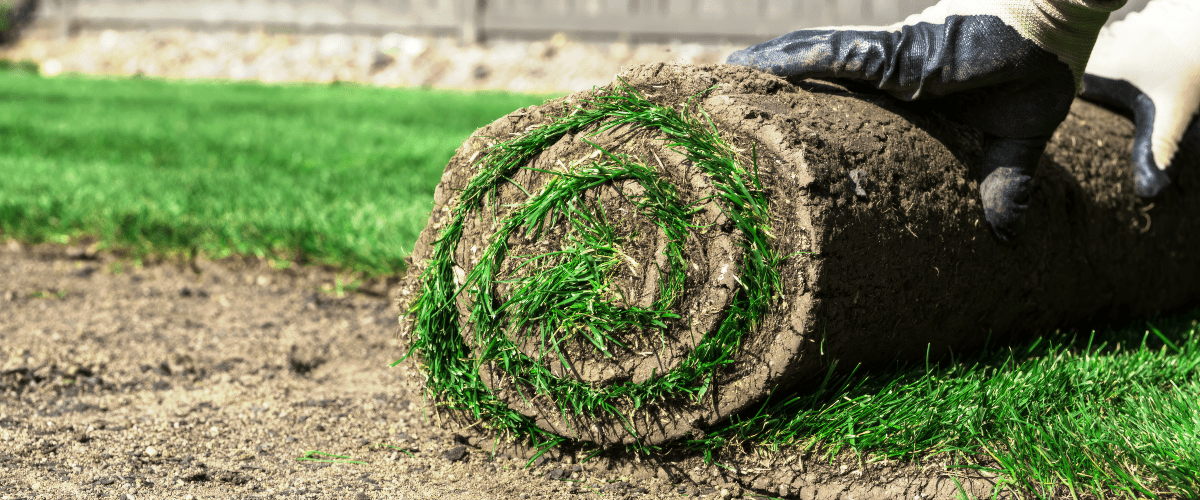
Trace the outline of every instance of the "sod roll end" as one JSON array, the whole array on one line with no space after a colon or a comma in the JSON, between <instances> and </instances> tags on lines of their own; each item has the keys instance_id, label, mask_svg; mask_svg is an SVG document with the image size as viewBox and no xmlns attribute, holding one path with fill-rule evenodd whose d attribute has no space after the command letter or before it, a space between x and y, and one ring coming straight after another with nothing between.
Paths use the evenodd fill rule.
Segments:
<instances>
[{"instance_id":1,"label":"sod roll end","mask_svg":"<svg viewBox=\"0 0 1200 500\"><path fill-rule=\"evenodd\" d=\"M658 64L630 68L608 86L516 111L479 130L455 153L436 191L432 215L411 256L412 264L400 301L402 342L425 374L436 400L468 421L545 441L559 436L605 444L650 444L703 436L706 429L748 409L772 393L814 387L828 369L939 357L1082 321L1169 310L1197 301L1200 233L1196 151L1185 145L1177 187L1150 201L1133 196L1128 159L1133 126L1126 119L1079 101L1052 141L1040 165L1025 232L1014 245L1002 246L990 234L978 196L979 132L941 117L934 104L905 103L820 82L792 82L744 67Z\"/></svg>"}]
</instances>

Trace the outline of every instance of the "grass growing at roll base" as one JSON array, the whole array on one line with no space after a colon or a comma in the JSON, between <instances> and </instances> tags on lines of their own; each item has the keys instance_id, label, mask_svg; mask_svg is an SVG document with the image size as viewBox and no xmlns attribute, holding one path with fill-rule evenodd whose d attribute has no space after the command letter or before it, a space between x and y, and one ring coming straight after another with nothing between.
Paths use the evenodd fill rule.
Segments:
<instances>
[{"instance_id":1,"label":"grass growing at roll base","mask_svg":"<svg viewBox=\"0 0 1200 500\"><path fill-rule=\"evenodd\" d=\"M731 440L756 442L769 447L795 447L835 454L844 448L867 453L871 460L912 458L949 451L964 468L978 468L967 455L992 456L1001 466L988 471L1001 474L1006 487L1032 492L1038 497L1076 497L1087 493L1100 498L1144 498L1167 492L1193 498L1200 494L1200 314L1199 310L1099 334L1071 332L1044 336L1020 346L993 350L958 362L828 378L814 392L766 403L759 413L715 430L710 442L693 442L693 447L717 447Z\"/></svg>"},{"instance_id":2,"label":"grass growing at roll base","mask_svg":"<svg viewBox=\"0 0 1200 500\"><path fill-rule=\"evenodd\" d=\"M315 86L287 86L66 78L48 79L0 71L0 234L30 242L61 241L87 234L110 244L166 253L198 249L214 254L302 255L346 268L392 272L423 226L434 186L454 149L472 130L518 107L542 102L533 96ZM685 446L709 452L746 440L762 451L808 449L829 453L850 449L863 453L865 460L918 458L945 451L994 455L1011 487L1039 496L1104 491L1115 497L1152 496L1144 492L1172 492L1191 497L1200 496L1200 332L1200 311L1151 321L1161 336L1141 322L1116 332L1065 334L951 363L848 376L830 376L817 391L776 401ZM360 154L394 168L374 169ZM407 226L408 237L394 234ZM957 463L971 465L966 454Z\"/></svg>"}]
</instances>

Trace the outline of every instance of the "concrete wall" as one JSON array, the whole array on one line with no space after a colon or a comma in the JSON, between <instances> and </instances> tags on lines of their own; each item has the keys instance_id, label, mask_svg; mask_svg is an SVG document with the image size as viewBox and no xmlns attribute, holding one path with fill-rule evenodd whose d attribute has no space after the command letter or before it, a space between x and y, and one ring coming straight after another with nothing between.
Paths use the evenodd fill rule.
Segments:
<instances>
[{"instance_id":1,"label":"concrete wall","mask_svg":"<svg viewBox=\"0 0 1200 500\"><path fill-rule=\"evenodd\" d=\"M178 0L42 0L40 16L43 22L56 23L65 31L74 27L152 27L181 26L212 29L239 28L327 32L461 33L467 40L489 37L541 37L561 30L585 38L655 41L666 39L705 41L766 39L796 29L819 26L889 24L934 4L937 0L218 0L214 1ZM1126 7L1113 16L1113 21L1124 17L1125 13L1142 8L1148 0L1130 0Z\"/></svg>"}]
</instances>

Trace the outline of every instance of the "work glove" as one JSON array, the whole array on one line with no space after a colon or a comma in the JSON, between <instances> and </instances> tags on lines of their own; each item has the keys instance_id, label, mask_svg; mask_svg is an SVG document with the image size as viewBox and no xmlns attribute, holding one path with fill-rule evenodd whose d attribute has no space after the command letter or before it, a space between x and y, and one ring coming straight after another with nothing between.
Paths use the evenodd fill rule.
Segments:
<instances>
[{"instance_id":1,"label":"work glove","mask_svg":"<svg viewBox=\"0 0 1200 500\"><path fill-rule=\"evenodd\" d=\"M1110 12L1123 6L1126 0L945 0L896 24L879 27L833 27L802 30L732 53L727 63L755 67L784 77L825 77L860 80L903 100L941 99L959 120L980 129L986 136L980 187L985 215L997 238L1006 243L1022 232L1029 203L1032 180L1041 155L1053 131L1067 115L1078 88L1093 45Z\"/></svg>"},{"instance_id":2,"label":"work glove","mask_svg":"<svg viewBox=\"0 0 1200 500\"><path fill-rule=\"evenodd\" d=\"M1140 12L1131 13L1123 20L1101 30L1091 59L1086 68L1081 97L1112 106L1132 114L1135 124L1135 135L1132 159L1135 193L1143 197L1155 197L1170 183L1173 172L1172 162L1185 131L1200 109L1200 0L1153 0Z\"/></svg>"}]
</instances>

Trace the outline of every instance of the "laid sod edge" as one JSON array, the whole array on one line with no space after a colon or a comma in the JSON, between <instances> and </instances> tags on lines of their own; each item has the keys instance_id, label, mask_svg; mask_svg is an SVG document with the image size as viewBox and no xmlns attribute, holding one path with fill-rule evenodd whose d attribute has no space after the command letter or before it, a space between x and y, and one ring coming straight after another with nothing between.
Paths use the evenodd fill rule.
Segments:
<instances>
[{"instance_id":1,"label":"laid sod edge","mask_svg":"<svg viewBox=\"0 0 1200 500\"><path fill-rule=\"evenodd\" d=\"M616 418L635 439L636 431L618 408L628 407L635 411L652 402L681 397L703 398L713 381L715 371L734 362L733 354L739 349L744 333L754 329L779 291L779 255L770 243L768 201L754 171L743 168L705 113L706 124L692 114L690 97L683 114L650 102L625 81L611 90L601 89L556 120L489 148L478 162L479 173L472 178L453 207L450 222L441 230L421 279L422 291L406 313L415 318L410 349L399 362L416 352L428 378L428 393L450 409L463 410L500 433L531 437L540 448L565 439L537 427L532 420L502 403L480 378L479 370L485 363L510 375L519 391L523 386L556 402L563 414L590 415L605 412ZM555 352L540 355L563 357L559 347L566 336L580 333L607 356L613 327L589 317L585 327L564 332L561 326L583 318L581 314L555 318L546 325L532 325L521 313L544 317L555 307L537 299L556 292L578 292L604 279L573 273L560 282L577 285L547 292L527 282L497 308L491 291L496 272L507 253L507 236L523 226L529 235L536 235L559 219L567 219L575 233L575 258L581 255L580 244L606 248L589 258L618 259L601 233L602 214L575 206L570 198L577 192L609 182L633 178L648 189L634 204L668 234L671 267L659 298L649 309L629 308L621 311L607 303L602 318L615 320L616 328L666 329L665 321L679 318L670 311L683 285L683 244L693 211L677 202L673 186L657 179L652 169L590 143L606 159L558 173L539 195L532 196L501 224L478 263L459 285L454 282L454 255L467 218L483 208L501 182L563 136L598 124L589 137L626 124L659 132L669 140L667 147L677 150L712 178L716 198L725 204L726 212L744 236L740 243L746 255L741 275L742 289L738 291L723 322L674 369L642 383L625 382L598 389L582 382L554 376L541 362L526 355L502 332L505 326L535 329ZM476 357L460 333L455 297L464 291L475 296L470 316L480 354ZM570 256L545 254L526 261L544 261L542 270L563 269Z\"/></svg>"},{"instance_id":2,"label":"laid sod edge","mask_svg":"<svg viewBox=\"0 0 1200 500\"><path fill-rule=\"evenodd\" d=\"M98 247L145 259L203 256L215 260L231 255L255 256L304 265L328 265L369 278L402 275L406 269L404 249L411 249L427 220L432 194L445 165L465 136L513 109L544 103L549 95L299 84L270 85L259 82L184 81L74 75L46 78L15 71L0 71L0 173L0 235L32 244L96 242Z\"/></svg>"}]
</instances>

